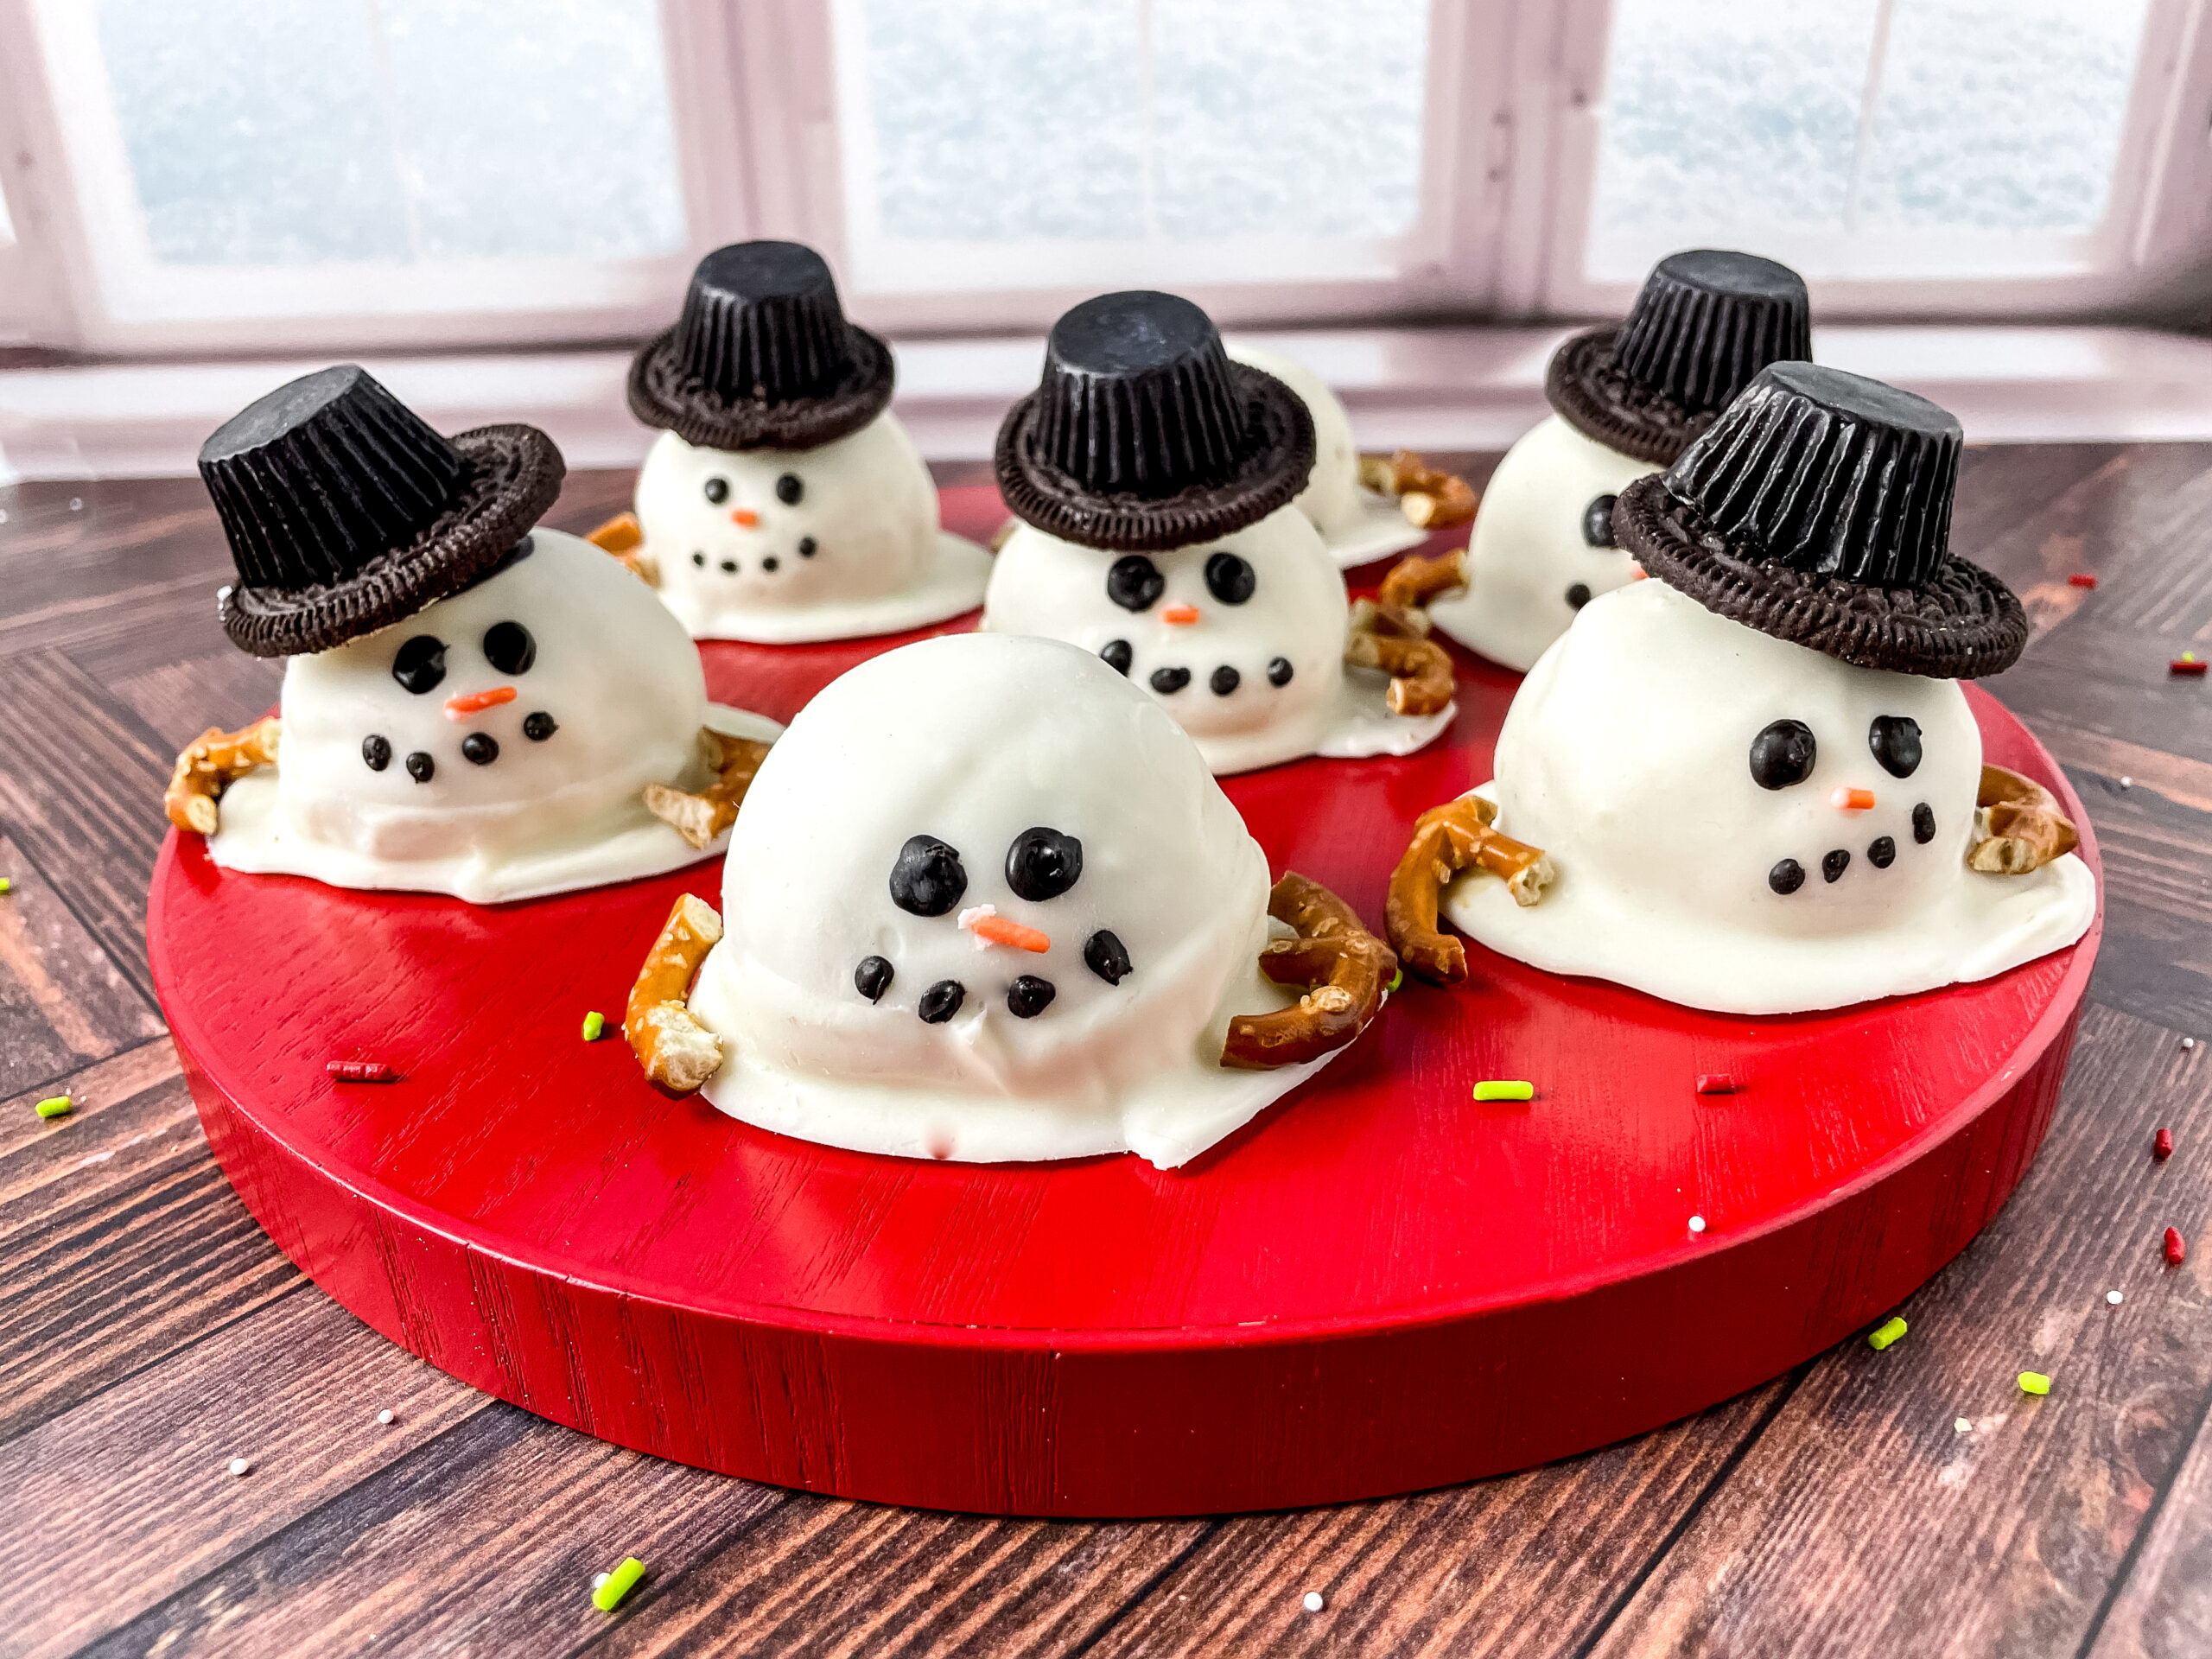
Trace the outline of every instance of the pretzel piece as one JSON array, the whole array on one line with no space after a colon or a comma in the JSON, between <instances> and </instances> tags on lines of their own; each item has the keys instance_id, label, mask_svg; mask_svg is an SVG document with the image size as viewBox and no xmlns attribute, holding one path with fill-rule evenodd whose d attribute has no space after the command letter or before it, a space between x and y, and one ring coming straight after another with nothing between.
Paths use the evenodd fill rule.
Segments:
<instances>
[{"instance_id":1,"label":"pretzel piece","mask_svg":"<svg viewBox=\"0 0 2212 1659\"><path fill-rule=\"evenodd\" d=\"M628 998L623 1033L649 1079L681 1094L697 1090L719 1067L722 1060L720 1039L693 1020L686 1002L690 983L704 957L722 936L721 920L712 906L689 893L679 895L639 972Z\"/></svg>"},{"instance_id":2,"label":"pretzel piece","mask_svg":"<svg viewBox=\"0 0 2212 1659\"><path fill-rule=\"evenodd\" d=\"M2027 874L2073 850L2078 842L2077 832L2050 791L2018 773L1986 764L1982 769L1974 820L1974 839L1967 853L1968 866L1978 872L2005 875Z\"/></svg>"},{"instance_id":3,"label":"pretzel piece","mask_svg":"<svg viewBox=\"0 0 2212 1659\"><path fill-rule=\"evenodd\" d=\"M180 754L162 799L168 820L181 830L212 836L219 826L218 800L232 781L257 767L276 763L281 730L279 717L270 716L231 734L214 728L208 728Z\"/></svg>"},{"instance_id":4,"label":"pretzel piece","mask_svg":"<svg viewBox=\"0 0 2212 1659\"><path fill-rule=\"evenodd\" d=\"M1429 467L1422 456L1414 451L1398 450L1389 455L1361 454L1358 462L1359 482L1370 491L1397 497L1404 517L1417 528L1435 529L1470 521L1475 515L1479 498L1464 478Z\"/></svg>"},{"instance_id":5,"label":"pretzel piece","mask_svg":"<svg viewBox=\"0 0 2212 1659\"><path fill-rule=\"evenodd\" d=\"M618 561L650 586L658 587L658 564L644 549L641 525L633 512L623 512L588 531L584 539L616 557Z\"/></svg>"},{"instance_id":6,"label":"pretzel piece","mask_svg":"<svg viewBox=\"0 0 2212 1659\"><path fill-rule=\"evenodd\" d=\"M1435 556L1410 555L1395 563L1379 585L1376 598L1381 607L1425 614L1425 608L1431 601L1469 585L1465 565L1465 549L1453 549Z\"/></svg>"},{"instance_id":7,"label":"pretzel piece","mask_svg":"<svg viewBox=\"0 0 2212 1659\"><path fill-rule=\"evenodd\" d=\"M1436 713L1450 706L1454 696L1454 676L1450 658L1441 646L1428 639L1379 632L1372 626L1348 633L1344 661L1356 665L1381 669L1392 677L1386 698L1391 713L1414 717Z\"/></svg>"},{"instance_id":8,"label":"pretzel piece","mask_svg":"<svg viewBox=\"0 0 2212 1659\"><path fill-rule=\"evenodd\" d=\"M1492 802L1471 795L1430 810L1418 819L1414 833L1389 882L1385 907L1386 927L1391 944L1406 966L1423 977L1445 985L1464 982L1467 974L1463 943L1439 929L1438 909L1441 891L1457 872L1476 867L1503 879L1516 903L1525 907L1537 903L1554 872L1544 851L1505 836L1492 827L1498 810Z\"/></svg>"},{"instance_id":9,"label":"pretzel piece","mask_svg":"<svg viewBox=\"0 0 2212 1659\"><path fill-rule=\"evenodd\" d=\"M703 760L715 776L715 781L694 794L660 784L647 785L642 795L647 809L677 830L693 849L705 849L735 821L740 804L770 747L766 742L734 737L702 727L699 742Z\"/></svg>"},{"instance_id":10,"label":"pretzel piece","mask_svg":"<svg viewBox=\"0 0 2212 1659\"><path fill-rule=\"evenodd\" d=\"M1260 970L1274 983L1310 987L1294 1007L1262 1015L1238 1015L1230 1021L1220 1064L1235 1069L1265 1070L1314 1060L1352 1041L1378 1012L1397 963L1387 946L1365 929L1350 906L1319 882L1287 872L1269 893L1269 914L1295 928L1298 938L1270 941L1260 954Z\"/></svg>"}]
</instances>

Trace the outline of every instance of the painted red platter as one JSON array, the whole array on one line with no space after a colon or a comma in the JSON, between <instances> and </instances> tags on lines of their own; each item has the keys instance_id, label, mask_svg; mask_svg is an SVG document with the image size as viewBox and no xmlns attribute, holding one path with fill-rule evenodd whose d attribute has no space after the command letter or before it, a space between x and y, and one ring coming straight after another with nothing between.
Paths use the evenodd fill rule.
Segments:
<instances>
[{"instance_id":1,"label":"painted red platter","mask_svg":"<svg viewBox=\"0 0 2212 1659\"><path fill-rule=\"evenodd\" d=\"M261 1225L326 1291L368 1324L466 1382L590 1434L724 1472L857 1497L952 1510L1135 1516L1301 1505L1411 1491L1529 1465L1656 1427L1759 1383L1879 1319L1963 1247L1999 1208L2034 1156L2055 1105L2100 934L1988 982L1816 1015L1755 1019L1694 1013L1607 983L1550 977L1471 945L1471 982L1451 991L1408 982L1352 1051L1190 1166L1165 1173L1128 1155L1036 1166L914 1162L833 1150L758 1130L647 1085L620 1039L581 1040L586 1010L618 1017L634 970L679 890L719 899L715 861L656 880L494 908L217 870L197 837L170 836L155 873L147 925L156 982L217 1159ZM1404 760L1295 762L1225 785L1274 865L1321 879L1378 924L1386 880L1419 812L1481 780L1517 677L1460 655L1459 718L1444 741ZM825 647L705 646L711 693L780 717L887 639ZM2052 787L2097 852L2077 800L2050 757L1993 699L1968 688L1988 757ZM987 490L946 492L949 524L987 533L997 504ZM367 1058L394 1068L389 1084L337 1082L327 1063ZM1533 1101L1476 1104L1471 1082L1529 1078ZM1697 1078L1720 1071L1739 1092L1700 1096Z\"/></svg>"}]
</instances>

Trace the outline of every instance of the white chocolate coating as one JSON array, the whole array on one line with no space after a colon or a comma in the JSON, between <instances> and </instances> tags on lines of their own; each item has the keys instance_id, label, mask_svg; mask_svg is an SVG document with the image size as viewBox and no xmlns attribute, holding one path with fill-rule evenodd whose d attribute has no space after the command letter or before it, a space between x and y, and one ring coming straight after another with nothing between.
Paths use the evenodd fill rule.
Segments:
<instances>
[{"instance_id":1,"label":"white chocolate coating","mask_svg":"<svg viewBox=\"0 0 2212 1659\"><path fill-rule=\"evenodd\" d=\"M972 609L980 601L992 562L984 549L940 530L936 486L903 427L887 410L865 427L813 449L734 452L693 447L669 430L657 438L639 475L634 507L664 601L695 638L790 643L864 637L925 626Z\"/></svg>"},{"instance_id":2,"label":"white chocolate coating","mask_svg":"<svg viewBox=\"0 0 2212 1659\"><path fill-rule=\"evenodd\" d=\"M724 1040L725 1062L704 1090L720 1109L765 1128L861 1151L975 1161L1039 1160L1132 1149L1164 1168L1187 1161L1315 1070L1227 1071L1217 1063L1229 1016L1285 1007L1290 996L1257 974L1256 956L1269 934L1267 860L1187 739L1148 699L1094 657L1050 639L964 633L912 644L861 664L818 694L767 758L748 794L724 866L723 938L703 963L690 999L693 1015ZM934 836L957 852L966 888L941 915L918 915L893 902L891 878L903 846L915 835ZM1040 826L1080 842L1080 874L1064 892L1026 899L1011 888L1007 863L1014 839ZM981 906L1048 936L1043 952L979 941L959 917ZM1114 984L1086 965L1085 943L1103 928L1122 942L1131 969ZM1022 975L1050 982L1051 1002L1027 1019L1012 1013L1008 988ZM947 979L963 988L957 1013L939 1024L918 1017L924 992ZM871 956L890 963L891 980L874 1002L855 985L856 969Z\"/></svg>"},{"instance_id":3,"label":"white chocolate coating","mask_svg":"<svg viewBox=\"0 0 2212 1659\"><path fill-rule=\"evenodd\" d=\"M1343 664L1349 608L1343 579L1312 524L1294 505L1286 505L1254 525L1198 546L1125 556L1066 542L1024 524L1001 548L986 599L983 628L1065 640L1095 654L1118 640L1129 646L1128 678L1155 698L1192 738L1217 775L1255 769L1316 753L1344 757L1414 752L1446 728L1452 711L1408 719L1387 713L1383 676ZM1124 556L1147 559L1161 578L1160 595L1141 610L1127 609L1108 595L1109 572ZM1208 562L1224 553L1246 562L1254 579L1249 597L1227 603L1208 586ZM1178 690L1158 688L1153 676L1180 670L1190 677ZM1214 677L1224 669L1235 674L1233 688L1217 692ZM1193 611L1196 620L1173 623L1165 618Z\"/></svg>"},{"instance_id":4,"label":"white chocolate coating","mask_svg":"<svg viewBox=\"0 0 2212 1659\"><path fill-rule=\"evenodd\" d=\"M648 783L702 784L696 736L702 723L743 736L773 737L774 721L708 704L697 650L647 588L613 557L575 537L541 527L531 531L532 552L492 576L393 626L286 663L277 766L248 773L223 795L210 855L226 868L304 874L339 887L436 892L486 904L618 881L678 868L705 856L645 810L640 793ZM419 694L404 689L391 671L406 642L428 635L445 644L443 677ZM534 660L520 672L503 672L486 658L486 635L500 623L520 624L534 645ZM514 700L454 718L447 710L449 697L511 687ZM462 746L474 734L497 744L496 758L472 764ZM385 765L372 769L363 749L372 735L389 745ZM524 729L531 715L550 715L556 729L535 741ZM410 754L428 755L433 774L418 783L406 766Z\"/></svg>"},{"instance_id":5,"label":"white chocolate coating","mask_svg":"<svg viewBox=\"0 0 2212 1659\"><path fill-rule=\"evenodd\" d=\"M1751 1014L1812 1011L1988 977L2078 940L2096 913L2095 880L2073 854L2025 876L1982 875L1966 866L1981 763L1980 733L1957 683L1856 667L1717 616L1662 582L1651 579L1595 599L1521 684L1496 746L1496 779L1476 791L1498 803L1501 831L1547 849L1558 875L1537 906L1517 907L1495 877L1464 873L1447 891L1444 912L1457 927L1495 950L1551 971L1607 978L1694 1007ZM1818 747L1809 775L1778 790L1755 782L1749 757L1754 737L1778 719L1803 722ZM1923 757L1908 777L1891 776L1869 747L1878 716L1908 717L1919 726ZM1770 871L1784 858L1802 867L1803 885L1784 894L1770 886ZM1833 799L1839 788L1872 791L1872 810L1844 810ZM1915 807L1932 809L1934 838L1916 839ZM1822 861L1835 850L1850 855L1836 880L1826 880ZM1894 844L1894 861L1881 868L1871 852L1880 837Z\"/></svg>"},{"instance_id":6,"label":"white chocolate coating","mask_svg":"<svg viewBox=\"0 0 2212 1659\"><path fill-rule=\"evenodd\" d=\"M1395 500L1364 490L1358 481L1358 450L1345 406L1319 375L1296 360L1256 346L1230 344L1228 354L1235 360L1272 375L1295 391L1309 410L1316 434L1316 463L1306 487L1293 502L1314 524L1340 569L1350 569L1417 546L1427 534L1408 522Z\"/></svg>"},{"instance_id":7,"label":"white chocolate coating","mask_svg":"<svg viewBox=\"0 0 2212 1659\"><path fill-rule=\"evenodd\" d=\"M1454 639L1503 666L1525 672L1575 619L1576 607L1566 595L1579 584L1593 598L1633 580L1634 563L1625 551L1588 544L1582 532L1586 512L1595 497L1618 494L1628 484L1658 469L1595 442L1554 413L1522 436L1503 458L1484 492L1468 544L1468 589L1433 603L1429 613L1437 626Z\"/></svg>"}]
</instances>

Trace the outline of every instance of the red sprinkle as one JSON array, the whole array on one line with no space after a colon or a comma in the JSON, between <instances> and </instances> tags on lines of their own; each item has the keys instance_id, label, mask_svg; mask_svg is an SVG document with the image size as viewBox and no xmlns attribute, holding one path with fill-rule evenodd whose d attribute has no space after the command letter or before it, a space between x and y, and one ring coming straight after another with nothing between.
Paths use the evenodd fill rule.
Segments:
<instances>
[{"instance_id":1,"label":"red sprinkle","mask_svg":"<svg viewBox=\"0 0 2212 1659\"><path fill-rule=\"evenodd\" d=\"M2173 1150L2173 1141L2171 1128L2161 1128L2155 1133L2153 1148L2153 1156L2156 1160L2163 1162L2171 1156Z\"/></svg>"},{"instance_id":2,"label":"red sprinkle","mask_svg":"<svg viewBox=\"0 0 2212 1659\"><path fill-rule=\"evenodd\" d=\"M2169 662L2170 675L2180 677L2202 677L2212 664L2202 659L2190 658L2177 658Z\"/></svg>"},{"instance_id":3,"label":"red sprinkle","mask_svg":"<svg viewBox=\"0 0 2212 1659\"><path fill-rule=\"evenodd\" d=\"M1713 1074L1701 1074L1697 1077L1696 1090L1700 1095L1726 1095L1736 1093L1738 1086L1732 1074L1717 1073Z\"/></svg>"},{"instance_id":4,"label":"red sprinkle","mask_svg":"<svg viewBox=\"0 0 2212 1659\"><path fill-rule=\"evenodd\" d=\"M2179 1265L2184 1262L2186 1258L2186 1247L2183 1236L2177 1229L2170 1227L2164 1231L2164 1255L2168 1264Z\"/></svg>"},{"instance_id":5,"label":"red sprinkle","mask_svg":"<svg viewBox=\"0 0 2212 1659\"><path fill-rule=\"evenodd\" d=\"M2098 579L2094 575L2088 573L2073 573L2068 579L2070 586L2085 589L2094 589L2098 584Z\"/></svg>"},{"instance_id":6,"label":"red sprinkle","mask_svg":"<svg viewBox=\"0 0 2212 1659\"><path fill-rule=\"evenodd\" d=\"M396 1075L390 1065L380 1060L340 1060L328 1061L327 1070L331 1076L343 1081L369 1083L384 1083L395 1080Z\"/></svg>"}]
</instances>

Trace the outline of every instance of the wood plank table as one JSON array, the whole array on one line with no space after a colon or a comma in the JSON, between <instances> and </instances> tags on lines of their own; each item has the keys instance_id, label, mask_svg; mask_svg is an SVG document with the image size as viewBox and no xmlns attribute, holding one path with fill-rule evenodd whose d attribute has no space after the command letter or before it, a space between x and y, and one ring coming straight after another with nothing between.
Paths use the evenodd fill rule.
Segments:
<instances>
[{"instance_id":1,"label":"wood plank table","mask_svg":"<svg viewBox=\"0 0 2212 1659\"><path fill-rule=\"evenodd\" d=\"M2037 634L2021 665L1990 684L2064 763L2099 828L2108 885L2107 934L2068 1087L2039 1160L1995 1225L1903 1309L1911 1334L1881 1354L1853 1341L1742 1397L1639 1440L1503 1479L1319 1511L1141 1523L973 1519L830 1500L716 1477L601 1444L470 1391L364 1328L308 1283L252 1224L212 1161L151 995L142 923L172 755L207 723L240 724L274 701L278 670L232 649L215 624L213 591L230 569L212 510L195 480L0 488L0 1654L582 1653L2081 1655L2097 1658L2212 1653L2212 1321L2207 1311L2212 1077L2191 1033L2212 1034L2212 682L2167 675L2183 649L2212 655L2212 446L2073 445L1970 450L1955 540L2021 591ZM575 475L550 522L585 529L627 500L626 474ZM590 1577L633 1553L649 1574L615 1615L593 1611ZM2048 1398L2022 1396L2012 1379L2029 1368L2054 1377ZM78 1110L49 1123L33 1103L67 1090ZM2166 1226L2192 1241L2186 1266L2162 1262ZM2169 1163L2150 1157L2159 1126L2177 1142Z\"/></svg>"}]
</instances>

